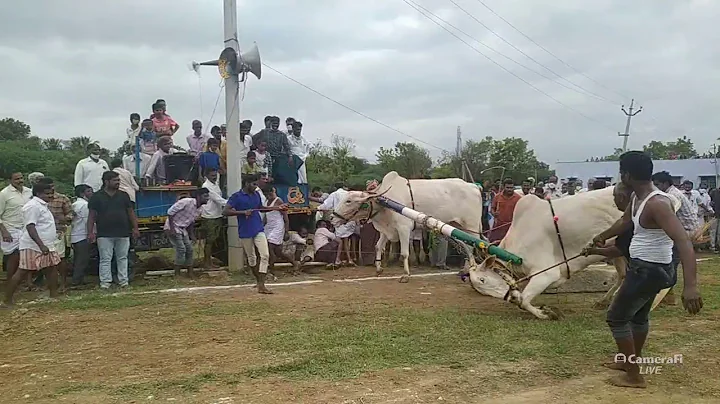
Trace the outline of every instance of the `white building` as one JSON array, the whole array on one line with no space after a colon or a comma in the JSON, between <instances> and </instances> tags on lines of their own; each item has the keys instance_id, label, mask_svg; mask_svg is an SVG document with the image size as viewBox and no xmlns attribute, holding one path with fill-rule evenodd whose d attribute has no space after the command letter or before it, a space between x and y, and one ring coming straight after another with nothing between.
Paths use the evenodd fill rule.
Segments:
<instances>
[{"instance_id":1,"label":"white building","mask_svg":"<svg viewBox=\"0 0 720 404\"><path fill-rule=\"evenodd\" d=\"M710 189L715 188L716 184L716 170L715 159L685 159L683 160L654 160L653 172L668 171L673 177L674 181L678 184L686 180L692 181L696 187L702 183L706 183ZM562 180L572 178L582 180L584 184L591 178L604 179L613 183L619 181L619 163L616 161L604 161L602 162L557 162L554 166L555 172L558 178Z\"/></svg>"}]
</instances>

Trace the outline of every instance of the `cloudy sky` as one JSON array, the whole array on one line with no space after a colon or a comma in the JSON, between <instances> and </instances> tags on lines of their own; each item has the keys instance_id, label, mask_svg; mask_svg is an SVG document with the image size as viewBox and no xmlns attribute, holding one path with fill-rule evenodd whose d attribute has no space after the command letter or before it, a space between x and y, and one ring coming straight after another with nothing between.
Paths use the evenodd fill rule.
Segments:
<instances>
[{"instance_id":1,"label":"cloudy sky","mask_svg":"<svg viewBox=\"0 0 720 404\"><path fill-rule=\"evenodd\" d=\"M719 113L720 58L714 49L719 37L720 2L705 0L597 0L591 1L543 0L509 1L479 0L413 0L418 4L468 34L455 32L467 45L438 26L402 0L238 0L238 16L240 47L248 50L255 40L266 64L330 97L421 141L435 157L444 149L454 150L456 126L462 126L464 139L517 136L527 139L540 158L550 163L608 154L623 141L616 134L624 129L625 118L619 106L634 96L645 108L633 121L629 147L638 147L652 140L670 140L686 132L703 153L718 136ZM223 47L222 0L130 0L107 2L87 0L4 1L0 8L0 114L28 122L38 137L90 136L112 150L122 144L131 111L147 116L155 98L167 99L169 113L183 126L177 140L182 146L192 119L201 118L207 126L224 122L224 95L211 115L220 90L216 68L203 67L200 77L188 69L189 62L216 59ZM412 139L355 114L264 67L262 81L250 77L241 111L259 131L264 115L293 116L303 121L306 137L328 141L332 133L355 139L357 155L371 159L378 147ZM555 59L501 19L499 15L562 60Z\"/></svg>"}]
</instances>

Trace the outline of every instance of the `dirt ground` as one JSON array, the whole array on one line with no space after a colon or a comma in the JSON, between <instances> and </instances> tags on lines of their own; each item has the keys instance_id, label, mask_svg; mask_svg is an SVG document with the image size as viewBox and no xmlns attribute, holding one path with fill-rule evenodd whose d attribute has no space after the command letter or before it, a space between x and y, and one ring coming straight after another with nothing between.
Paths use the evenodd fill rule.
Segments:
<instances>
[{"instance_id":1,"label":"dirt ground","mask_svg":"<svg viewBox=\"0 0 720 404\"><path fill-rule=\"evenodd\" d=\"M541 296L538 302L560 307L567 318L545 323L500 300L481 296L453 275L413 278L406 285L390 279L339 283L332 280L373 276L373 268L360 268L278 281L325 280L317 284L273 286L274 296L259 295L250 287L196 292L139 294L142 289L113 297L92 291L73 294L58 302L21 305L13 310L0 312L0 391L3 403L137 403L141 402L226 403L453 403L625 403L720 403L720 352L717 341L720 313L717 300L720 283L713 272L702 277L704 292L709 290L705 313L693 318L683 313L681 306L657 310L651 341L663 354L684 353L684 364L659 375L648 376L649 389L629 391L610 387L604 381L614 373L598 365L613 352L611 336L603 327L604 312L591 309L599 294ZM563 351L542 344L545 335L556 345L577 337L588 339ZM560 358L550 371L544 351ZM386 270L385 276L401 274L399 268ZM209 283L200 281L182 286L199 286ZM703 267L715 271L720 267L714 264Z\"/></svg>"}]
</instances>

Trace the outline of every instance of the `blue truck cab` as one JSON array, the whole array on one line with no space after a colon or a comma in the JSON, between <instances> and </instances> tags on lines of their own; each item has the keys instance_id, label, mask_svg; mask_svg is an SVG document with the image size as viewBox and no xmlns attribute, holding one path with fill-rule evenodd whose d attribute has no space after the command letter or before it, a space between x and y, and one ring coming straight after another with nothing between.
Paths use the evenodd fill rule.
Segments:
<instances>
[{"instance_id":1,"label":"blue truck cab","mask_svg":"<svg viewBox=\"0 0 720 404\"><path fill-rule=\"evenodd\" d=\"M192 191L198 188L191 185L157 185L155 186L143 186L136 194L136 203L135 212L137 217L141 235L135 247L136 251L154 251L163 248L172 248L164 233L163 228L165 222L167 218L167 210L179 199L191 196Z\"/></svg>"},{"instance_id":2,"label":"blue truck cab","mask_svg":"<svg viewBox=\"0 0 720 404\"><path fill-rule=\"evenodd\" d=\"M165 157L166 174L171 184L147 184L140 179L140 189L136 194L136 205L135 212L138 219L141 236L136 245L136 251L152 251L172 247L164 233L163 227L167 217L167 211L179 199L190 196L198 187L192 185L188 180L193 164L193 157L183 153L179 153ZM310 226L313 215L309 200L310 188L308 184L287 185L279 184L273 184L278 197L285 203L289 205L290 225L291 229L296 231L301 227ZM139 139L136 143L136 172L140 172L139 161L140 146ZM233 194L234 190L228 190L228 194Z\"/></svg>"}]
</instances>

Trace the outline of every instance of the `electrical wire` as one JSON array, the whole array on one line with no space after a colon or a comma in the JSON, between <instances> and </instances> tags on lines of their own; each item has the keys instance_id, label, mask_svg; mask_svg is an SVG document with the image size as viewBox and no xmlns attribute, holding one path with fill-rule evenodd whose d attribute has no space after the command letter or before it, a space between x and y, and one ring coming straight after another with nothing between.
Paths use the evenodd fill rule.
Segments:
<instances>
[{"instance_id":1,"label":"electrical wire","mask_svg":"<svg viewBox=\"0 0 720 404\"><path fill-rule=\"evenodd\" d=\"M503 17L496 12L482 0L475 0L494 15L507 24L512 28L538 47L563 64L577 73L601 87L625 99L629 99L630 97L606 86L574 67L565 61L537 42Z\"/></svg>"},{"instance_id":2,"label":"electrical wire","mask_svg":"<svg viewBox=\"0 0 720 404\"><path fill-rule=\"evenodd\" d=\"M564 60L536 41L498 13L489 6L482 0L475 0L491 13L497 17L529 41L561 63L572 70L576 73L584 77L590 81L610 92L621 97L625 100L629 99L631 97L605 85L576 68ZM650 112L644 111L646 116L650 117L654 121L660 125L660 120Z\"/></svg>"},{"instance_id":3,"label":"electrical wire","mask_svg":"<svg viewBox=\"0 0 720 404\"><path fill-rule=\"evenodd\" d=\"M407 137L415 140L418 142L442 151L448 152L450 151L434 145L416 137L408 134L393 127L367 115L322 93L299 81L291 77L269 65L263 62L262 65L283 77L324 98L358 115L395 132Z\"/></svg>"},{"instance_id":4,"label":"electrical wire","mask_svg":"<svg viewBox=\"0 0 720 404\"><path fill-rule=\"evenodd\" d=\"M222 91L224 87L224 80L221 80L219 87L220 87L211 115L205 128L205 134L207 134L208 128L210 128L211 123L217 108Z\"/></svg>"},{"instance_id":5,"label":"electrical wire","mask_svg":"<svg viewBox=\"0 0 720 404\"><path fill-rule=\"evenodd\" d=\"M553 82L567 89L582 95L591 97L603 102L605 102L616 105L616 103L603 97L583 91L577 89L566 85L549 76L543 74L523 64L500 52L484 43L461 29L446 20L443 19L419 4L413 2L414 6L432 15L439 20L449 26L491 51L519 66L545 79ZM571 81L570 84L575 85Z\"/></svg>"},{"instance_id":6,"label":"electrical wire","mask_svg":"<svg viewBox=\"0 0 720 404\"><path fill-rule=\"evenodd\" d=\"M616 105L617 103L587 89L567 79L534 58L507 40L489 27L471 13L462 7L454 0L448 0L457 8L474 20L492 34L511 47L532 61L558 78L566 82L582 91L581 94L588 95L611 104Z\"/></svg>"},{"instance_id":7,"label":"electrical wire","mask_svg":"<svg viewBox=\"0 0 720 404\"><path fill-rule=\"evenodd\" d=\"M605 128L614 132L617 131L604 123L581 112L557 99L534 85L508 69L497 62L476 48L440 23L431 18L421 10L415 6L413 2L406 0L401 0L404 2L430 21L437 25L463 43L471 49L491 62L506 72L524 83L538 92L552 100L556 103L573 112ZM439 19L434 13L429 12L429 14L433 15Z\"/></svg>"}]
</instances>

